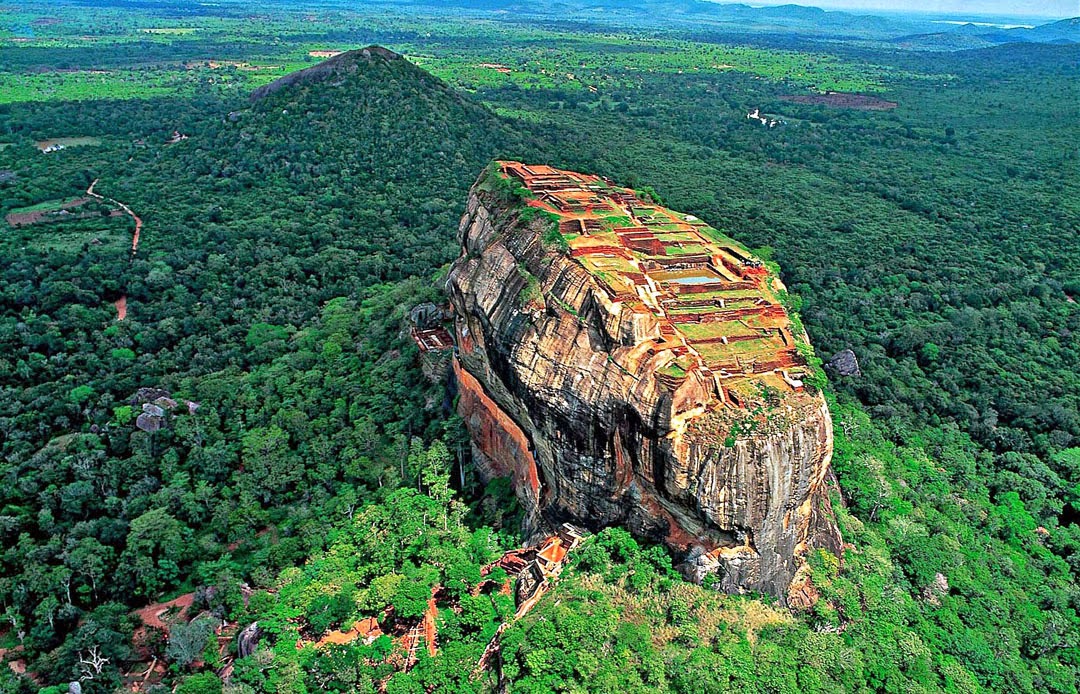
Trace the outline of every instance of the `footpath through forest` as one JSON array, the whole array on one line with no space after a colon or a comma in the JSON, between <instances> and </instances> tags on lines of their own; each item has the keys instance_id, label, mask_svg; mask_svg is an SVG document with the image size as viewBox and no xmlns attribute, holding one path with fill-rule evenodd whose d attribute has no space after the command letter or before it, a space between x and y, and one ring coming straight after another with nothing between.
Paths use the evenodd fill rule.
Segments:
<instances>
[{"instance_id":1,"label":"footpath through forest","mask_svg":"<svg viewBox=\"0 0 1080 694\"><path fill-rule=\"evenodd\" d=\"M135 221L135 230L133 236L129 261L134 258L138 247L142 225L143 223L140 217L136 215L130 207L116 200L94 192L94 188L101 179L95 179L90 185L85 193L100 200L107 201L118 206ZM127 295L123 295L113 303L117 310L117 319L121 321L126 318L127 310Z\"/></svg>"}]
</instances>

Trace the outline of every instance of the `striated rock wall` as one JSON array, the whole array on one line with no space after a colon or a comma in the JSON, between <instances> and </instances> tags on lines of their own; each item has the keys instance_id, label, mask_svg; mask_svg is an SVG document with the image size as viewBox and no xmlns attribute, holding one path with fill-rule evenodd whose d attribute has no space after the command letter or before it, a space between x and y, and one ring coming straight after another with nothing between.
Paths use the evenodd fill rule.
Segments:
<instances>
[{"instance_id":1,"label":"striated rock wall","mask_svg":"<svg viewBox=\"0 0 1080 694\"><path fill-rule=\"evenodd\" d=\"M544 245L553 223L480 179L471 194L459 231L462 254L452 267L447 285L454 311L458 351L454 368L460 387L459 411L472 432L480 470L488 475L509 475L527 511L527 530L538 532L565 520L593 529L619 524L642 537L664 542L677 553L685 573L699 580L711 572L720 575L722 589L731 592L759 591L785 599L808 550L819 546L839 554L841 542L827 497L832 441L831 422L823 397L796 391L769 405L725 402L725 390L706 368L692 369L678 379L660 372L673 362L671 342L663 339L661 323L653 313L629 310L571 255Z\"/></svg>"}]
</instances>

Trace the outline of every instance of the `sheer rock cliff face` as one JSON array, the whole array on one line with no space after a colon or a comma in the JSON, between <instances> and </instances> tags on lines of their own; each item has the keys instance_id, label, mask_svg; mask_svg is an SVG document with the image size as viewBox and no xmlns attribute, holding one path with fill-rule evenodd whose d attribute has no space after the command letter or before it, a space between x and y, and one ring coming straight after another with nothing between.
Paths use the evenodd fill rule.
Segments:
<instances>
[{"instance_id":1,"label":"sheer rock cliff face","mask_svg":"<svg viewBox=\"0 0 1080 694\"><path fill-rule=\"evenodd\" d=\"M565 520L595 529L618 524L641 537L665 542L678 555L683 573L697 580L714 571L727 592L760 591L795 603L806 602L804 557L817 546L838 554L841 542L827 497L833 432L823 397L800 392L787 397L767 415L719 402L714 377L692 369L680 383L657 372L672 361L654 314L624 310L574 256L543 244L552 223L548 217L524 214L525 206L483 185L483 177L472 192L459 231L463 254L453 265L447 284L455 314L458 351L454 367L460 389L459 410L472 434L475 459L485 476L509 476L526 510L526 531L534 534Z\"/></svg>"}]
</instances>

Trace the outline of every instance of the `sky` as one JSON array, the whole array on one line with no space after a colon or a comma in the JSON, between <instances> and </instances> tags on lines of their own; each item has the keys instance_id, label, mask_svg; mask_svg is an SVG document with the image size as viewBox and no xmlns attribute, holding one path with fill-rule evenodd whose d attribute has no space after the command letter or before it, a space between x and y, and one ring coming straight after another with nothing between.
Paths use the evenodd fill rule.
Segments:
<instances>
[{"instance_id":1,"label":"sky","mask_svg":"<svg viewBox=\"0 0 1080 694\"><path fill-rule=\"evenodd\" d=\"M796 4L822 7L827 9L864 10L886 10L978 15L1034 16L1060 18L1080 16L1080 0L743 0L747 4L762 5Z\"/></svg>"}]
</instances>

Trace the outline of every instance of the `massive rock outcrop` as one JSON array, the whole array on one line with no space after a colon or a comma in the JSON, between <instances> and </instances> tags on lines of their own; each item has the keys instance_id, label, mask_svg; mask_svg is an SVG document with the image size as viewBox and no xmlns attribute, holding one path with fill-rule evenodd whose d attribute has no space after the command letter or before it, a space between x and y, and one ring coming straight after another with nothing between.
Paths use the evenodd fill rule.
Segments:
<instances>
[{"instance_id":1,"label":"massive rock outcrop","mask_svg":"<svg viewBox=\"0 0 1080 694\"><path fill-rule=\"evenodd\" d=\"M787 600L808 551L819 546L838 554L841 542L827 497L833 434L825 401L808 382L814 378L806 362L805 334L792 324L779 299L784 291L774 273L738 244L693 217L675 213L605 179L511 162L496 162L473 187L459 233L463 252L452 269L447 284L455 314L459 410L473 435L475 461L486 475L510 476L527 513L527 530L534 533L565 520L594 529L618 524L643 537L663 541L677 553L683 571L697 580L716 572L725 591L761 591Z\"/></svg>"}]
</instances>

